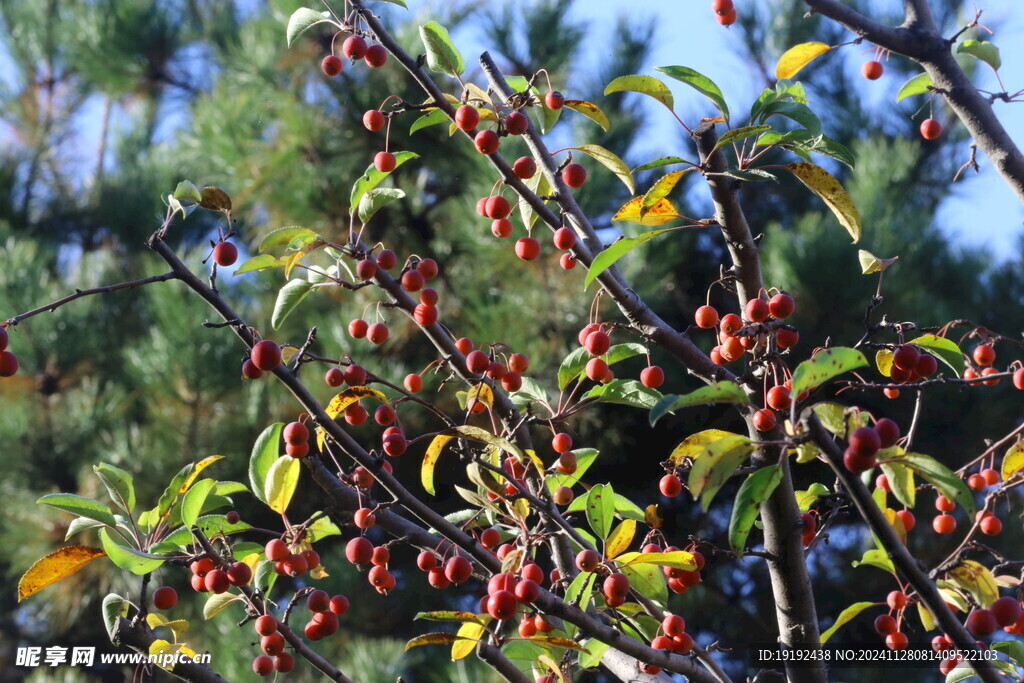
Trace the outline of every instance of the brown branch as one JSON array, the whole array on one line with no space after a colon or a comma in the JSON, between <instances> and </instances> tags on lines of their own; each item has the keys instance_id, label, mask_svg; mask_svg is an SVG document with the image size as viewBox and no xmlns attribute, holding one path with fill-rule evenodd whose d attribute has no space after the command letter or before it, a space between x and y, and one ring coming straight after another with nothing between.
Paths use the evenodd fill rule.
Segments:
<instances>
[{"instance_id":1,"label":"brown branch","mask_svg":"<svg viewBox=\"0 0 1024 683\"><path fill-rule=\"evenodd\" d=\"M533 677L527 676L506 657L498 647L481 640L476 649L477 655L497 673L511 683L533 683Z\"/></svg>"},{"instance_id":2,"label":"brown branch","mask_svg":"<svg viewBox=\"0 0 1024 683\"><path fill-rule=\"evenodd\" d=\"M827 457L827 461L839 481L849 494L861 516L881 543L894 565L916 592L944 631L953 641L955 648L961 651L981 653L977 643L951 611L936 586L927 576L888 522L860 478L851 474L842 463L842 451L812 411L806 411L803 423L813 440ZM983 659L979 653L977 659L968 660L984 683L999 683L1003 679L990 661Z\"/></svg>"},{"instance_id":3,"label":"brown branch","mask_svg":"<svg viewBox=\"0 0 1024 683\"><path fill-rule=\"evenodd\" d=\"M150 647L157 639L143 621L134 624L128 619L120 617L117 622L114 641L129 647L137 652L149 655ZM229 683L208 665L182 661L179 661L170 673L177 678L195 683Z\"/></svg>"},{"instance_id":4,"label":"brown branch","mask_svg":"<svg viewBox=\"0 0 1024 683\"><path fill-rule=\"evenodd\" d=\"M176 278L175 273L170 272L159 275L132 281L83 290L77 288L74 293L40 307L15 316L4 322L9 326L15 326L23 320L45 312L52 312L64 305L83 297L98 294L108 293L119 290L138 287L153 283L165 281Z\"/></svg>"}]
</instances>

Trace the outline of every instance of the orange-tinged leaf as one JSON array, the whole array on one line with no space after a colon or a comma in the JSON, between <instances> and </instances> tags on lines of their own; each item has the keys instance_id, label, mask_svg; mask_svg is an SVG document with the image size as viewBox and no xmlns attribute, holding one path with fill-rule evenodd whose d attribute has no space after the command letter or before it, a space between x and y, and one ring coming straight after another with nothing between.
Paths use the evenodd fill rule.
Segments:
<instances>
[{"instance_id":1,"label":"orange-tinged leaf","mask_svg":"<svg viewBox=\"0 0 1024 683\"><path fill-rule=\"evenodd\" d=\"M832 46L819 42L807 42L795 46L786 51L780 58L776 67L776 78L780 80L792 78L809 63L821 55L831 50Z\"/></svg>"},{"instance_id":2,"label":"orange-tinged leaf","mask_svg":"<svg viewBox=\"0 0 1024 683\"><path fill-rule=\"evenodd\" d=\"M607 131L610 124L608 118L601 109L592 103L581 100L565 100L564 106L581 114L598 124L603 130Z\"/></svg>"},{"instance_id":3,"label":"orange-tinged leaf","mask_svg":"<svg viewBox=\"0 0 1024 683\"><path fill-rule=\"evenodd\" d=\"M1017 442L1008 450L1003 459L1001 469L1001 478L1005 483L1014 477L1019 475L1024 468L1024 442Z\"/></svg>"},{"instance_id":4,"label":"orange-tinged leaf","mask_svg":"<svg viewBox=\"0 0 1024 683\"><path fill-rule=\"evenodd\" d=\"M18 602L59 581L74 573L93 560L106 554L103 550L93 547L76 545L62 548L45 556L33 564L20 579L18 586Z\"/></svg>"},{"instance_id":5,"label":"orange-tinged leaf","mask_svg":"<svg viewBox=\"0 0 1024 683\"><path fill-rule=\"evenodd\" d=\"M326 414L332 419L335 419L344 412L347 407L365 397L375 397L382 403L386 403L387 399L385 395L376 389L364 386L357 386L345 390L336 395L330 402L325 410Z\"/></svg>"},{"instance_id":6,"label":"orange-tinged leaf","mask_svg":"<svg viewBox=\"0 0 1024 683\"><path fill-rule=\"evenodd\" d=\"M839 181L824 169L814 164L805 162L799 162L783 166L791 172L815 194L821 198L853 238L853 243L857 243L861 236L861 219L858 211Z\"/></svg>"},{"instance_id":7,"label":"orange-tinged leaf","mask_svg":"<svg viewBox=\"0 0 1024 683\"><path fill-rule=\"evenodd\" d=\"M225 457L217 454L203 459L195 465L191 473L178 491L179 496L187 493L195 482L202 471L215 462Z\"/></svg>"},{"instance_id":8,"label":"orange-tinged leaf","mask_svg":"<svg viewBox=\"0 0 1024 683\"><path fill-rule=\"evenodd\" d=\"M633 198L621 207L612 217L612 221L622 221L649 226L656 226L665 224L679 217L677 208L667 199L662 199L648 208L646 212L641 214L642 203L644 198L642 196Z\"/></svg>"}]
</instances>

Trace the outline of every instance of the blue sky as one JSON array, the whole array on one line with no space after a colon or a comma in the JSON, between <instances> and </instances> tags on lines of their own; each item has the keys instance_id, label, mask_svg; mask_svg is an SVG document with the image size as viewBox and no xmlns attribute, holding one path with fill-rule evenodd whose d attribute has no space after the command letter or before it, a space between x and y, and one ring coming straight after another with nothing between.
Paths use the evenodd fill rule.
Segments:
<instances>
[{"instance_id":1,"label":"blue sky","mask_svg":"<svg viewBox=\"0 0 1024 683\"><path fill-rule=\"evenodd\" d=\"M710 0L678 0L654 3L639 3L634 0L579 0L573 10L576 15L591 22L597 33L610 32L614 17L627 12L636 20L644 16L654 16L658 27L655 52L650 66L685 65L705 73L720 86L729 102L749 102L761 88L734 48L735 37L730 30L717 25L710 9ZM997 259L1015 254L1018 236L1023 232L1024 207L983 156L978 154L982 170L977 176L971 174L951 187L950 196L940 211L939 220L943 228L961 244L969 248L988 248ZM985 10L981 23L999 27L996 34L988 38L1001 49L1002 65L999 74L1007 90L1013 92L1024 88L1024 13L1020 11L1020 0L978 0L977 6ZM996 111L1018 146L1024 145L1024 102L1014 104L996 103ZM884 77L876 82L854 79L876 95L881 90L892 100L902 82ZM850 71L858 71L864 59L861 49L847 49L845 54ZM992 73L987 67L982 70L982 81L977 85L987 90L1000 90ZM677 104L696 96L684 86L665 79L677 95ZM936 106L942 121L952 121L952 111ZM736 0L739 12L753 0ZM895 10L902 4L896 0L885 0ZM667 126L671 125L668 117L658 113ZM813 83L808 83L809 91L813 98ZM965 144L964 161L969 153Z\"/></svg>"}]
</instances>

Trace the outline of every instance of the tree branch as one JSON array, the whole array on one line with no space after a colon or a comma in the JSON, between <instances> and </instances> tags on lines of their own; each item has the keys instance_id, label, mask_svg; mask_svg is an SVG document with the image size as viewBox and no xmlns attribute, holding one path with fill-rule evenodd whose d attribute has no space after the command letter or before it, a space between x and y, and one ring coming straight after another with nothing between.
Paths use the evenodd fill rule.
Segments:
<instances>
[{"instance_id":1,"label":"tree branch","mask_svg":"<svg viewBox=\"0 0 1024 683\"><path fill-rule=\"evenodd\" d=\"M153 283L166 281L177 277L174 272L168 272L157 276L84 290L76 289L74 293L40 307L15 316L7 320L5 324L12 327L26 319L45 312L52 312L64 305L83 297L98 294L108 293L119 290L138 287Z\"/></svg>"},{"instance_id":2,"label":"tree branch","mask_svg":"<svg viewBox=\"0 0 1024 683\"><path fill-rule=\"evenodd\" d=\"M133 625L132 621L122 617L118 618L114 640L140 653L149 654L151 644L157 640L143 620ZM208 665L179 661L170 673L177 678L195 683L229 683Z\"/></svg>"}]
</instances>

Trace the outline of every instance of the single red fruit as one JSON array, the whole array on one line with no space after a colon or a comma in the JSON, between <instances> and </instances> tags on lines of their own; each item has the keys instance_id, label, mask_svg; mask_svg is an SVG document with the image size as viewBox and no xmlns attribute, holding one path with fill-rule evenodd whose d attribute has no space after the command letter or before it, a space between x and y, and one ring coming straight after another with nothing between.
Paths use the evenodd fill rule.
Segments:
<instances>
[{"instance_id":1,"label":"single red fruit","mask_svg":"<svg viewBox=\"0 0 1024 683\"><path fill-rule=\"evenodd\" d=\"M260 644L261 648L266 655L275 656L284 651L285 643L283 636L279 633L275 633L262 637Z\"/></svg>"},{"instance_id":2,"label":"single red fruit","mask_svg":"<svg viewBox=\"0 0 1024 683\"><path fill-rule=\"evenodd\" d=\"M367 65L372 68L378 68L382 66L386 63L388 54L385 48L377 43L368 47L364 56L364 60Z\"/></svg>"},{"instance_id":3,"label":"single red fruit","mask_svg":"<svg viewBox=\"0 0 1024 683\"><path fill-rule=\"evenodd\" d=\"M770 315L777 319L785 319L791 316L795 310L795 301L791 296L785 293L779 293L771 297L768 303Z\"/></svg>"},{"instance_id":4,"label":"single red fruit","mask_svg":"<svg viewBox=\"0 0 1024 683\"><path fill-rule=\"evenodd\" d=\"M563 507L569 505L575 497L570 487L565 486L561 486L556 489L552 496L552 499L557 506Z\"/></svg>"},{"instance_id":5,"label":"single red fruit","mask_svg":"<svg viewBox=\"0 0 1024 683\"><path fill-rule=\"evenodd\" d=\"M371 343L379 345L386 341L388 337L389 331L386 325L382 323L372 323L367 329L367 337Z\"/></svg>"},{"instance_id":6,"label":"single red fruit","mask_svg":"<svg viewBox=\"0 0 1024 683\"><path fill-rule=\"evenodd\" d=\"M907 595L901 591L891 591L887 597L887 603L891 609L898 611L903 609L907 606L908 599Z\"/></svg>"},{"instance_id":7,"label":"single red fruit","mask_svg":"<svg viewBox=\"0 0 1024 683\"><path fill-rule=\"evenodd\" d=\"M985 468L980 473L988 486L993 486L999 483L1001 479L999 472L990 468Z\"/></svg>"},{"instance_id":8,"label":"single red fruit","mask_svg":"<svg viewBox=\"0 0 1024 683\"><path fill-rule=\"evenodd\" d=\"M288 556L289 552L287 545L282 539L273 539L265 545L265 552L268 559L272 561L279 561L284 559Z\"/></svg>"},{"instance_id":9,"label":"single red fruit","mask_svg":"<svg viewBox=\"0 0 1024 683\"><path fill-rule=\"evenodd\" d=\"M1019 390L1024 390L1024 368L1020 368L1014 372L1012 379L1014 386Z\"/></svg>"},{"instance_id":10,"label":"single red fruit","mask_svg":"<svg viewBox=\"0 0 1024 683\"><path fill-rule=\"evenodd\" d=\"M564 227L560 227L553 235L553 242L555 247L562 250L568 250L573 248L576 243L576 235L570 228Z\"/></svg>"},{"instance_id":11,"label":"single red fruit","mask_svg":"<svg viewBox=\"0 0 1024 683\"><path fill-rule=\"evenodd\" d=\"M726 13L721 15L716 15L716 19L719 24L725 26L730 26L736 22L737 18L737 13L735 9L733 9Z\"/></svg>"},{"instance_id":12,"label":"single red fruit","mask_svg":"<svg viewBox=\"0 0 1024 683\"><path fill-rule=\"evenodd\" d=\"M897 631L886 636L886 645L889 650L905 650L908 646L908 639L905 633Z\"/></svg>"},{"instance_id":13,"label":"single red fruit","mask_svg":"<svg viewBox=\"0 0 1024 683\"><path fill-rule=\"evenodd\" d=\"M965 628L969 631L971 635L977 638L983 638L993 633L998 626L997 620L991 611L987 609L974 609L968 616L965 622Z\"/></svg>"},{"instance_id":14,"label":"single red fruit","mask_svg":"<svg viewBox=\"0 0 1024 683\"><path fill-rule=\"evenodd\" d=\"M608 334L599 329L589 334L584 342L584 346L588 352L593 356L600 356L606 353L610 347L610 338Z\"/></svg>"},{"instance_id":15,"label":"single red fruit","mask_svg":"<svg viewBox=\"0 0 1024 683\"><path fill-rule=\"evenodd\" d=\"M514 593L506 590L499 590L490 596L487 601L487 612L493 617L500 620L504 620L514 616L518 607L518 601Z\"/></svg>"},{"instance_id":16,"label":"single red fruit","mask_svg":"<svg viewBox=\"0 0 1024 683\"><path fill-rule=\"evenodd\" d=\"M368 130L372 132L378 131L384 127L386 120L384 114L378 110L367 110L364 114L362 119L364 127Z\"/></svg>"},{"instance_id":17,"label":"single red fruit","mask_svg":"<svg viewBox=\"0 0 1024 683\"><path fill-rule=\"evenodd\" d=\"M367 380L367 374L364 368L357 364L352 364L343 369L343 376L347 384L352 387L365 385ZM305 438L308 439L308 431Z\"/></svg>"},{"instance_id":18,"label":"single red fruit","mask_svg":"<svg viewBox=\"0 0 1024 683\"><path fill-rule=\"evenodd\" d=\"M994 515L985 518L980 521L979 526L980 530L986 535L993 536L998 535L1002 530L1003 525L1000 519Z\"/></svg>"},{"instance_id":19,"label":"single red fruit","mask_svg":"<svg viewBox=\"0 0 1024 683\"><path fill-rule=\"evenodd\" d=\"M717 14L722 15L734 10L733 0L712 0L712 10Z\"/></svg>"},{"instance_id":20,"label":"single red fruit","mask_svg":"<svg viewBox=\"0 0 1024 683\"><path fill-rule=\"evenodd\" d=\"M537 628L532 617L528 615L524 616L519 625L518 630L519 635L524 638L530 638L537 634ZM540 683L540 677L534 683Z\"/></svg>"},{"instance_id":21,"label":"single red fruit","mask_svg":"<svg viewBox=\"0 0 1024 683\"><path fill-rule=\"evenodd\" d=\"M893 354L893 363L898 367L904 370L911 371L915 369L920 357L920 353L917 347L911 344L905 344L896 348Z\"/></svg>"},{"instance_id":22,"label":"single red fruit","mask_svg":"<svg viewBox=\"0 0 1024 683\"><path fill-rule=\"evenodd\" d=\"M745 310L746 317L753 322L762 322L770 316L769 304L762 299L756 298L748 300Z\"/></svg>"},{"instance_id":23,"label":"single red fruit","mask_svg":"<svg viewBox=\"0 0 1024 683\"><path fill-rule=\"evenodd\" d=\"M333 55L329 55L324 57L321 63L322 72L329 77L335 77L341 73L343 66L343 61L338 57Z\"/></svg>"},{"instance_id":24,"label":"single red fruit","mask_svg":"<svg viewBox=\"0 0 1024 683\"><path fill-rule=\"evenodd\" d=\"M647 388L654 389L660 387L664 381L664 371L658 366L654 365L648 367L641 371L640 376L641 383Z\"/></svg>"},{"instance_id":25,"label":"single red fruit","mask_svg":"<svg viewBox=\"0 0 1024 683\"><path fill-rule=\"evenodd\" d=\"M423 383L420 375L413 373L409 373L405 378L403 382L405 389L411 393L417 393L422 389Z\"/></svg>"},{"instance_id":26,"label":"single red fruit","mask_svg":"<svg viewBox=\"0 0 1024 683\"><path fill-rule=\"evenodd\" d=\"M562 172L562 180L570 187L575 188L579 188L585 183L587 176L586 170L582 165L575 163L570 163Z\"/></svg>"},{"instance_id":27,"label":"single red fruit","mask_svg":"<svg viewBox=\"0 0 1024 683\"><path fill-rule=\"evenodd\" d=\"M922 122L920 129L920 133L925 140L932 140L938 138L942 130L941 124L936 120L929 118Z\"/></svg>"},{"instance_id":28,"label":"single red fruit","mask_svg":"<svg viewBox=\"0 0 1024 683\"><path fill-rule=\"evenodd\" d=\"M531 261L537 258L540 252L540 246L538 241L531 237L519 238L515 246L516 255L521 259L525 261Z\"/></svg>"},{"instance_id":29,"label":"single red fruit","mask_svg":"<svg viewBox=\"0 0 1024 683\"><path fill-rule=\"evenodd\" d=\"M436 307L428 304L421 303L416 305L413 317L416 323L421 326L429 326L436 322L438 318L438 312Z\"/></svg>"},{"instance_id":30,"label":"single red fruit","mask_svg":"<svg viewBox=\"0 0 1024 683\"><path fill-rule=\"evenodd\" d=\"M478 152L488 155L496 153L500 145L500 141L497 134L492 130L489 129L478 132L474 138L474 144Z\"/></svg>"},{"instance_id":31,"label":"single red fruit","mask_svg":"<svg viewBox=\"0 0 1024 683\"><path fill-rule=\"evenodd\" d=\"M456 126L460 129L467 132L474 131L480 120L480 115L478 110L474 107L470 105L462 105L456 109L454 118Z\"/></svg>"},{"instance_id":32,"label":"single red fruit","mask_svg":"<svg viewBox=\"0 0 1024 683\"><path fill-rule=\"evenodd\" d=\"M376 153L374 160L374 165L377 170L381 172L388 172L393 171L396 167L396 159L394 155L388 152L382 152L384 151Z\"/></svg>"},{"instance_id":33,"label":"single red fruit","mask_svg":"<svg viewBox=\"0 0 1024 683\"><path fill-rule=\"evenodd\" d=\"M9 336L5 327L0 326L0 352L1 352L7 349L9 341Z\"/></svg>"},{"instance_id":34,"label":"single red fruit","mask_svg":"<svg viewBox=\"0 0 1024 683\"><path fill-rule=\"evenodd\" d=\"M214 569L207 574L204 580L207 591L217 594L225 593L230 588L231 584L230 580L225 572L219 569Z\"/></svg>"},{"instance_id":35,"label":"single red fruit","mask_svg":"<svg viewBox=\"0 0 1024 683\"><path fill-rule=\"evenodd\" d=\"M868 456L862 455L848 447L844 452L843 462L847 469L856 474L869 470L877 464L874 455Z\"/></svg>"},{"instance_id":36,"label":"single red fruit","mask_svg":"<svg viewBox=\"0 0 1024 683\"><path fill-rule=\"evenodd\" d=\"M682 616L671 614L667 614L662 621L662 628L665 634L671 638L684 634L685 629L685 622Z\"/></svg>"},{"instance_id":37,"label":"single red fruit","mask_svg":"<svg viewBox=\"0 0 1024 683\"><path fill-rule=\"evenodd\" d=\"M254 345L250 354L250 359L255 366L262 371L267 372L274 370L281 362L281 350L277 343L270 340L261 340Z\"/></svg>"},{"instance_id":38,"label":"single red fruit","mask_svg":"<svg viewBox=\"0 0 1024 683\"><path fill-rule=\"evenodd\" d=\"M609 575L604 581L602 585L602 591L606 598L611 597L618 597L625 598L629 591L630 583L626 575L617 572Z\"/></svg>"},{"instance_id":39,"label":"single red fruit","mask_svg":"<svg viewBox=\"0 0 1024 683\"><path fill-rule=\"evenodd\" d=\"M897 626L896 620L891 615L879 615L874 622L874 628L877 633L884 636L896 632Z\"/></svg>"},{"instance_id":40,"label":"single red fruit","mask_svg":"<svg viewBox=\"0 0 1024 683\"><path fill-rule=\"evenodd\" d=\"M520 374L509 370L504 376L501 381L504 390L509 393L513 393L519 390L522 385L522 378Z\"/></svg>"},{"instance_id":41,"label":"single red fruit","mask_svg":"<svg viewBox=\"0 0 1024 683\"><path fill-rule=\"evenodd\" d=\"M260 655L253 660L252 667L255 674L262 676L267 676L273 672L274 668L274 663L270 656Z\"/></svg>"},{"instance_id":42,"label":"single red fruit","mask_svg":"<svg viewBox=\"0 0 1024 683\"><path fill-rule=\"evenodd\" d=\"M466 366L470 373L477 374L481 374L487 371L490 362L490 358L487 353L480 350L473 350L466 357Z\"/></svg>"},{"instance_id":43,"label":"single red fruit","mask_svg":"<svg viewBox=\"0 0 1024 683\"><path fill-rule=\"evenodd\" d=\"M775 427L777 423L775 415L770 409L760 409L753 414L752 422L755 428L756 429L761 432L765 432L769 431Z\"/></svg>"},{"instance_id":44,"label":"single red fruit","mask_svg":"<svg viewBox=\"0 0 1024 683\"><path fill-rule=\"evenodd\" d=\"M570 253L564 253L560 256L559 263L560 267L565 270L571 270L575 267L577 262L574 256Z\"/></svg>"},{"instance_id":45,"label":"single red fruit","mask_svg":"<svg viewBox=\"0 0 1024 683\"><path fill-rule=\"evenodd\" d=\"M743 321L737 314L730 313L721 318L720 329L723 335L732 336L743 327Z\"/></svg>"},{"instance_id":46,"label":"single red fruit","mask_svg":"<svg viewBox=\"0 0 1024 683\"><path fill-rule=\"evenodd\" d=\"M242 365L242 377L250 380L257 379L265 373L255 366L250 359L245 359ZM10 376L3 374L4 354L9 352L0 352L0 376Z\"/></svg>"},{"instance_id":47,"label":"single red fruit","mask_svg":"<svg viewBox=\"0 0 1024 683\"><path fill-rule=\"evenodd\" d=\"M425 280L422 274L417 270L413 269L402 274L401 279L401 286L408 292L418 292L423 288Z\"/></svg>"},{"instance_id":48,"label":"single red fruit","mask_svg":"<svg viewBox=\"0 0 1024 683\"><path fill-rule=\"evenodd\" d=\"M659 490L665 497L673 498L679 495L682 490L682 484L678 477L673 474L666 474L661 479L659 483Z\"/></svg>"},{"instance_id":49,"label":"single red fruit","mask_svg":"<svg viewBox=\"0 0 1024 683\"><path fill-rule=\"evenodd\" d=\"M378 254L376 259L378 267L386 271L390 271L397 263L397 256L393 250L385 249Z\"/></svg>"},{"instance_id":50,"label":"single red fruit","mask_svg":"<svg viewBox=\"0 0 1024 683\"><path fill-rule=\"evenodd\" d=\"M776 410L783 411L788 410L792 402L790 389L782 385L777 385L769 390L767 394L766 402L769 407Z\"/></svg>"},{"instance_id":51,"label":"single red fruit","mask_svg":"<svg viewBox=\"0 0 1024 683\"><path fill-rule=\"evenodd\" d=\"M885 474L880 474L876 477L875 484L876 488L881 489L886 492L891 492L891 487L888 479Z\"/></svg>"},{"instance_id":52,"label":"single red fruit","mask_svg":"<svg viewBox=\"0 0 1024 683\"><path fill-rule=\"evenodd\" d=\"M595 571L600 564L600 555L592 549L583 549L577 555L575 561L576 565L581 571L590 572Z\"/></svg>"},{"instance_id":53,"label":"single red fruit","mask_svg":"<svg viewBox=\"0 0 1024 683\"><path fill-rule=\"evenodd\" d=\"M344 374L340 368L330 368L325 374L325 381L328 386L333 387L339 387L344 381Z\"/></svg>"},{"instance_id":54,"label":"single red fruit","mask_svg":"<svg viewBox=\"0 0 1024 683\"><path fill-rule=\"evenodd\" d=\"M491 225L491 230L492 234L499 238L503 238L509 236L513 231L513 224L506 218L501 218L493 221Z\"/></svg>"},{"instance_id":55,"label":"single red fruit","mask_svg":"<svg viewBox=\"0 0 1024 683\"><path fill-rule=\"evenodd\" d=\"M876 80L882 76L884 70L883 65L879 62L874 60L863 63L861 71L863 76L869 80Z\"/></svg>"},{"instance_id":56,"label":"single red fruit","mask_svg":"<svg viewBox=\"0 0 1024 683\"><path fill-rule=\"evenodd\" d=\"M861 456L874 456L881 449L881 440L878 433L873 427L858 427L849 437L849 447Z\"/></svg>"},{"instance_id":57,"label":"single red fruit","mask_svg":"<svg viewBox=\"0 0 1024 683\"><path fill-rule=\"evenodd\" d=\"M564 105L565 98L559 91L550 91L545 95L544 102L546 107L553 110L561 109Z\"/></svg>"},{"instance_id":58,"label":"single red fruit","mask_svg":"<svg viewBox=\"0 0 1024 683\"><path fill-rule=\"evenodd\" d=\"M537 169L537 165L533 158L524 156L517 159L513 164L513 171L517 177L524 180L532 178L536 173Z\"/></svg>"},{"instance_id":59,"label":"single red fruit","mask_svg":"<svg viewBox=\"0 0 1024 683\"><path fill-rule=\"evenodd\" d=\"M297 444L307 442L309 438L309 430L302 422L291 422L285 426L282 431L282 435L285 442Z\"/></svg>"},{"instance_id":60,"label":"single red fruit","mask_svg":"<svg viewBox=\"0 0 1024 683\"><path fill-rule=\"evenodd\" d=\"M416 269L423 277L427 281L432 280L437 277L439 270L437 262L431 258L425 258L418 261L416 265Z\"/></svg>"},{"instance_id":61,"label":"single red fruit","mask_svg":"<svg viewBox=\"0 0 1024 683\"><path fill-rule=\"evenodd\" d=\"M994 361L996 357L995 351L991 345L983 344L976 347L973 352L973 357L976 363L981 366L991 365Z\"/></svg>"},{"instance_id":62,"label":"single red fruit","mask_svg":"<svg viewBox=\"0 0 1024 683\"><path fill-rule=\"evenodd\" d=\"M489 218L496 219L506 218L511 213L511 205L507 199L500 195L496 195L487 198L485 206L485 213Z\"/></svg>"},{"instance_id":63,"label":"single red fruit","mask_svg":"<svg viewBox=\"0 0 1024 683\"><path fill-rule=\"evenodd\" d=\"M1021 617L1022 612L1020 603L1013 597L1005 596L997 599L991 604L989 608L998 626L1005 627L1015 624Z\"/></svg>"},{"instance_id":64,"label":"single red fruit","mask_svg":"<svg viewBox=\"0 0 1024 683\"><path fill-rule=\"evenodd\" d=\"M469 579L472 574L472 566L466 558L461 556L453 556L445 563L444 570L444 574L447 579L453 583L459 584Z\"/></svg>"},{"instance_id":65,"label":"single red fruit","mask_svg":"<svg viewBox=\"0 0 1024 683\"><path fill-rule=\"evenodd\" d=\"M154 591L152 597L152 602L155 609L160 610L166 610L175 606L177 602L177 593L172 587L166 586L162 586Z\"/></svg>"},{"instance_id":66,"label":"single red fruit","mask_svg":"<svg viewBox=\"0 0 1024 683\"><path fill-rule=\"evenodd\" d=\"M776 342L780 348L784 349L793 347L799 342L799 333L795 330L784 328L779 328L776 333Z\"/></svg>"},{"instance_id":67,"label":"single red fruit","mask_svg":"<svg viewBox=\"0 0 1024 683\"><path fill-rule=\"evenodd\" d=\"M554 451L560 454L568 452L572 449L573 441L571 436L566 433L558 433L553 436L551 444Z\"/></svg>"},{"instance_id":68,"label":"single red fruit","mask_svg":"<svg viewBox=\"0 0 1024 683\"><path fill-rule=\"evenodd\" d=\"M956 522L954 517L948 514L937 515L933 520L933 530L939 534L952 534L956 527Z\"/></svg>"},{"instance_id":69,"label":"single red fruit","mask_svg":"<svg viewBox=\"0 0 1024 683\"><path fill-rule=\"evenodd\" d=\"M895 422L888 418L881 418L875 422L874 428L880 439L880 449L889 448L895 445L900 436L900 431L898 426Z\"/></svg>"},{"instance_id":70,"label":"single red fruit","mask_svg":"<svg viewBox=\"0 0 1024 683\"><path fill-rule=\"evenodd\" d=\"M273 658L275 672L283 673L288 673L294 669L294 658L289 652L282 652Z\"/></svg>"},{"instance_id":71,"label":"single red fruit","mask_svg":"<svg viewBox=\"0 0 1024 683\"><path fill-rule=\"evenodd\" d=\"M367 43L361 36L351 35L344 40L342 47L342 54L347 58L351 60L363 59L367 51Z\"/></svg>"},{"instance_id":72,"label":"single red fruit","mask_svg":"<svg viewBox=\"0 0 1024 683\"><path fill-rule=\"evenodd\" d=\"M350 336L356 339L366 338L365 337L367 333L368 325L363 319L353 319L348 326L348 332Z\"/></svg>"},{"instance_id":73,"label":"single red fruit","mask_svg":"<svg viewBox=\"0 0 1024 683\"><path fill-rule=\"evenodd\" d=\"M351 564L370 564L372 560L373 550L373 544L367 539L361 536L351 539L346 546L346 557Z\"/></svg>"},{"instance_id":74,"label":"single red fruit","mask_svg":"<svg viewBox=\"0 0 1024 683\"><path fill-rule=\"evenodd\" d=\"M927 353L921 353L918 361L914 369L914 373L922 378L926 378L935 373L938 367L935 357Z\"/></svg>"},{"instance_id":75,"label":"single red fruit","mask_svg":"<svg viewBox=\"0 0 1024 683\"><path fill-rule=\"evenodd\" d=\"M239 561L230 565L226 573L231 584L235 586L244 586L249 584L252 578L252 571L249 565L244 562Z\"/></svg>"},{"instance_id":76,"label":"single red fruit","mask_svg":"<svg viewBox=\"0 0 1024 683\"><path fill-rule=\"evenodd\" d=\"M514 592L515 596L520 602L529 604L535 601L540 596L540 586L535 580L525 578L519 581L515 587Z\"/></svg>"},{"instance_id":77,"label":"single red fruit","mask_svg":"<svg viewBox=\"0 0 1024 683\"><path fill-rule=\"evenodd\" d=\"M938 511L946 513L952 512L955 508L955 502L943 495L937 497L935 503L935 507Z\"/></svg>"},{"instance_id":78,"label":"single red fruit","mask_svg":"<svg viewBox=\"0 0 1024 683\"><path fill-rule=\"evenodd\" d=\"M238 249L233 243L225 241L221 241L213 248L212 258L217 265L224 267L228 267L236 262L238 255Z\"/></svg>"},{"instance_id":79,"label":"single red fruit","mask_svg":"<svg viewBox=\"0 0 1024 683\"><path fill-rule=\"evenodd\" d=\"M514 135L521 135L527 131L529 121L526 115L519 111L513 111L508 114L505 123L505 127L509 134Z\"/></svg>"},{"instance_id":80,"label":"single red fruit","mask_svg":"<svg viewBox=\"0 0 1024 683\"><path fill-rule=\"evenodd\" d=\"M979 474L971 474L966 481L969 488L975 491L982 491L986 486L985 478Z\"/></svg>"},{"instance_id":81,"label":"single red fruit","mask_svg":"<svg viewBox=\"0 0 1024 683\"><path fill-rule=\"evenodd\" d=\"M309 568L304 556L293 554L283 561L282 566L284 573L292 577L297 577L303 575Z\"/></svg>"}]
</instances>

